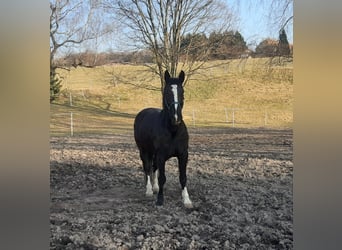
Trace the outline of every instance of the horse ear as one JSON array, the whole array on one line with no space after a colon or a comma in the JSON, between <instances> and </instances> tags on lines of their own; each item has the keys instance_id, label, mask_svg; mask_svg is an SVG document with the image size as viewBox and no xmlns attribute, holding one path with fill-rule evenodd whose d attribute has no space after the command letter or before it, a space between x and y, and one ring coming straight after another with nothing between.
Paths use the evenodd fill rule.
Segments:
<instances>
[{"instance_id":1,"label":"horse ear","mask_svg":"<svg viewBox=\"0 0 342 250\"><path fill-rule=\"evenodd\" d=\"M179 75L179 79L181 82L182 83L183 83L185 78L185 74L183 70L182 70Z\"/></svg>"},{"instance_id":2,"label":"horse ear","mask_svg":"<svg viewBox=\"0 0 342 250\"><path fill-rule=\"evenodd\" d=\"M169 72L168 71L167 69L164 74L164 78L166 83L169 82L170 76Z\"/></svg>"}]
</instances>

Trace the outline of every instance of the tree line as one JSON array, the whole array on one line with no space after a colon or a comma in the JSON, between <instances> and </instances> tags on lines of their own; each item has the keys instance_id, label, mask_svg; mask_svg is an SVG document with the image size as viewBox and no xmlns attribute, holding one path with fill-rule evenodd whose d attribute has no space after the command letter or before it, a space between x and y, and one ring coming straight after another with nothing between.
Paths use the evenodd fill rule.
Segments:
<instances>
[{"instance_id":1,"label":"tree line","mask_svg":"<svg viewBox=\"0 0 342 250\"><path fill-rule=\"evenodd\" d=\"M220 33L214 32L207 36L204 34L188 34L182 38L179 61L184 61L186 57L195 57L205 49L210 48L205 59L206 60L220 60L235 59L251 57L261 57L292 56L292 46L288 42L285 31L281 31L278 40L267 38L260 42L253 51L249 49L242 35L237 31L230 31L228 32ZM155 63L153 53L147 49L142 49L142 50L126 52L118 52L110 51L97 53L99 52L89 50L79 53L72 53L56 60L55 64L62 68L79 67L77 66L90 67L94 67L98 66L118 63L141 64L151 64Z\"/></svg>"}]
</instances>

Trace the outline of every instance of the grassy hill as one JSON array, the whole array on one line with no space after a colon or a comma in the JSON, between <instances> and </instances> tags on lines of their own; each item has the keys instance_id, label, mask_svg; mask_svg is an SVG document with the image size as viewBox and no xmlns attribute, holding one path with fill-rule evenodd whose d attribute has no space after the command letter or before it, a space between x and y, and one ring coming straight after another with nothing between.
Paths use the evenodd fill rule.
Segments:
<instances>
[{"instance_id":1,"label":"grassy hill","mask_svg":"<svg viewBox=\"0 0 342 250\"><path fill-rule=\"evenodd\" d=\"M186 83L185 90L185 104L183 112L184 119L188 126L223 126L246 127L271 127L275 128L292 127L293 119L293 67L292 62L273 60L261 58L256 60L251 58L247 60L233 60L210 62L206 64L207 69L201 70ZM65 134L70 133L71 111L74 134L93 133L107 133L131 131L135 114L140 110L146 107L161 107L161 100L160 83L158 77L147 71L143 65L126 65L116 64L92 68L80 68L59 72L63 77L63 88L60 98L50 108L51 117L50 128L52 135ZM211 67L218 64L219 66Z\"/></svg>"}]
</instances>

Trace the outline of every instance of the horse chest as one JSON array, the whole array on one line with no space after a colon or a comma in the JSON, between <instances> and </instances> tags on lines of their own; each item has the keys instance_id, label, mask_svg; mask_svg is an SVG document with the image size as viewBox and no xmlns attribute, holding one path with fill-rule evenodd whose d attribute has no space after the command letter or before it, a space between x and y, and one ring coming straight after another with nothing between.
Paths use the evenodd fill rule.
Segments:
<instances>
[{"instance_id":1,"label":"horse chest","mask_svg":"<svg viewBox=\"0 0 342 250\"><path fill-rule=\"evenodd\" d=\"M177 141L178 141L177 138L173 137L169 135L168 136L162 135L163 136L158 136L154 141L154 148L157 150L165 150L163 151L169 150L167 151L172 151L176 148L178 144Z\"/></svg>"},{"instance_id":2,"label":"horse chest","mask_svg":"<svg viewBox=\"0 0 342 250\"><path fill-rule=\"evenodd\" d=\"M158 152L163 154L168 158L174 156L175 156L180 152L187 150L188 144L188 137L180 134L179 133L173 134L169 132L161 134L161 135L156 137L154 141L154 149L156 154Z\"/></svg>"}]
</instances>

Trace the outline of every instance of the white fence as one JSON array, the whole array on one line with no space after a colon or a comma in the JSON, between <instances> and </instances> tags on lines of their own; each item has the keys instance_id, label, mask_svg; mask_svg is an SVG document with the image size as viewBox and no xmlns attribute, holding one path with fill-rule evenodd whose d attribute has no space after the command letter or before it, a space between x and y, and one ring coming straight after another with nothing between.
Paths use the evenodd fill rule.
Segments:
<instances>
[{"instance_id":1,"label":"white fence","mask_svg":"<svg viewBox=\"0 0 342 250\"><path fill-rule=\"evenodd\" d=\"M268 126L268 112L266 109L265 111L244 109L236 108L222 108L221 114L217 114L217 110L214 115L208 110L204 110L192 109L191 116L191 123L193 126L200 125L205 125L202 123L213 124L221 124L225 123L234 127L239 124L246 123L249 123L241 121L247 118L239 119L239 115L243 114L244 118L248 112L249 113L249 117L254 116L259 116L259 119L255 120L251 125L258 126ZM215 116L216 119L210 119L210 116Z\"/></svg>"},{"instance_id":2,"label":"white fence","mask_svg":"<svg viewBox=\"0 0 342 250\"><path fill-rule=\"evenodd\" d=\"M241 127L249 128L256 127L277 127L281 128L286 127L292 127L293 118L293 114L291 112L284 110L274 110L270 109L262 110L252 109L232 108L222 107L224 108L219 108L212 111L209 109L192 109L191 112L183 113L187 122L193 126L218 126Z\"/></svg>"},{"instance_id":3,"label":"white fence","mask_svg":"<svg viewBox=\"0 0 342 250\"><path fill-rule=\"evenodd\" d=\"M292 126L292 115L288 111L270 110L257 110L223 107L221 108L216 108L214 111L207 108L183 110L183 118L188 127L206 127L210 126L215 127L222 127L257 128L255 127L283 128ZM138 112L130 112L133 114L126 117L118 116L115 113L108 111L108 115L104 112L98 117L94 114L87 116L88 115L77 111L72 111L65 113L51 113L50 128L51 135L60 134L74 136L75 134L108 133L117 129L129 131L133 129L134 114Z\"/></svg>"}]
</instances>

